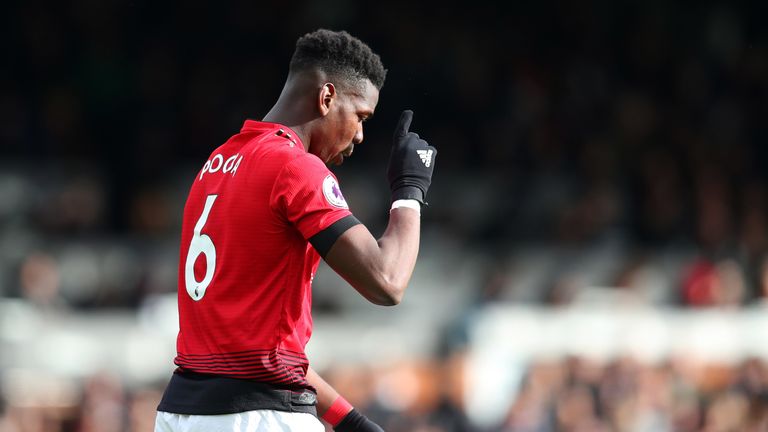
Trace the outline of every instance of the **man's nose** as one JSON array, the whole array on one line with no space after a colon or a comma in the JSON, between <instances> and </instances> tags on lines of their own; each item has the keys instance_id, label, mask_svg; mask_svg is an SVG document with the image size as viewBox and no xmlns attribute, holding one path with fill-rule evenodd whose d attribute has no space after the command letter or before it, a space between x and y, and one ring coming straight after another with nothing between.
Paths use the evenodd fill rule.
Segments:
<instances>
[{"instance_id":1,"label":"man's nose","mask_svg":"<svg viewBox=\"0 0 768 432\"><path fill-rule=\"evenodd\" d=\"M356 144L360 144L363 140L363 130L361 126L357 131L353 139L353 143Z\"/></svg>"}]
</instances>

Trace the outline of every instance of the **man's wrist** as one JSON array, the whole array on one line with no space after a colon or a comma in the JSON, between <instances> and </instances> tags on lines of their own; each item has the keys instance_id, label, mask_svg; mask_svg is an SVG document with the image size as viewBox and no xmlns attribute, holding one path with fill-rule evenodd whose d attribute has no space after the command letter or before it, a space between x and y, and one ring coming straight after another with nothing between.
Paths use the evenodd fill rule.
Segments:
<instances>
[{"instance_id":1,"label":"man's wrist","mask_svg":"<svg viewBox=\"0 0 768 432\"><path fill-rule=\"evenodd\" d=\"M340 396L338 396L321 418L335 428L353 409L352 405L347 400Z\"/></svg>"},{"instance_id":2,"label":"man's wrist","mask_svg":"<svg viewBox=\"0 0 768 432\"><path fill-rule=\"evenodd\" d=\"M414 199L398 199L393 202L390 210L390 214L394 210L398 208L409 208L415 210L420 216L421 212L421 203Z\"/></svg>"}]
</instances>

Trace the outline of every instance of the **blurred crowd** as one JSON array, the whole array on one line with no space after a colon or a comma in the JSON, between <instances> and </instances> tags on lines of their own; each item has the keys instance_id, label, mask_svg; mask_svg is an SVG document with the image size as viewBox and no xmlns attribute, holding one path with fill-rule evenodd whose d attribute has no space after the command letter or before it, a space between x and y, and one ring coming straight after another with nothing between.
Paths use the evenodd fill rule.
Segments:
<instances>
[{"instance_id":1,"label":"blurred crowd","mask_svg":"<svg viewBox=\"0 0 768 432\"><path fill-rule=\"evenodd\" d=\"M760 2L518 2L506 6L482 1L464 5L460 11L436 2L264 2L231 1L210 9L193 5L77 0L44 5L21 1L6 6L0 21L10 62L0 72L0 298L23 299L46 313L82 313L107 310L138 311L149 296L175 292L181 210L190 180L212 149L238 130L244 118L260 118L279 94L296 37L319 27L345 29L369 43L390 69L375 119L366 124L366 139L338 174L353 212L376 232L384 226L388 201L384 173L392 125L403 107L415 110L414 129L439 149L438 166L424 219L424 253L481 256L474 284L449 288L469 292L468 310L499 302L565 305L593 300L591 287L605 287L643 303L688 308L738 308L768 299L768 145L768 39ZM627 357L601 364L582 357L533 361L503 424L472 426L462 405L461 352L451 352L426 360L412 360L390 370L351 367L327 371L344 394L392 431L766 431L767 365L760 358L729 365L694 365L681 358L650 366ZM107 372L67 386L43 401L17 399L10 383L0 381L0 432L146 431L162 386L138 389ZM343 304L319 286L318 313L343 315Z\"/></svg>"},{"instance_id":2,"label":"blurred crowd","mask_svg":"<svg viewBox=\"0 0 768 432\"><path fill-rule=\"evenodd\" d=\"M489 431L530 432L562 431L567 432L636 431L661 432L708 431L763 431L768 429L768 376L765 361L749 359L738 365L702 364L683 359L673 359L661 364L643 364L630 358L620 358L606 363L581 357L571 357L563 359L547 359L531 362L521 387L502 422L488 426L477 426L471 422L463 408L459 385L450 378L456 376L457 358L450 358L440 365L417 364L403 365L392 370L378 371L368 379L374 383L368 396L368 409L388 431L447 432ZM349 390L354 394L356 381L349 384Z\"/></svg>"},{"instance_id":3,"label":"blurred crowd","mask_svg":"<svg viewBox=\"0 0 768 432\"><path fill-rule=\"evenodd\" d=\"M163 386L131 388L118 376L105 370L94 374L83 381L67 380L50 380L45 383L45 387L16 389L9 400L0 400L0 432L153 432L156 408L162 394Z\"/></svg>"}]
</instances>

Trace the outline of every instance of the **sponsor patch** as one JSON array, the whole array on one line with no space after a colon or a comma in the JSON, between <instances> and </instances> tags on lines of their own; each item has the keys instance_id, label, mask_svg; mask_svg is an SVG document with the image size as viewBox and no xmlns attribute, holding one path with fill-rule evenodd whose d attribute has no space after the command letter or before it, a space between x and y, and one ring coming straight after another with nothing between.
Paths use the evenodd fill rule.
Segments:
<instances>
[{"instance_id":1,"label":"sponsor patch","mask_svg":"<svg viewBox=\"0 0 768 432\"><path fill-rule=\"evenodd\" d=\"M328 175L324 180L322 186L324 195L329 203L335 207L349 209L345 199L342 194L338 184L336 180L332 175Z\"/></svg>"},{"instance_id":2,"label":"sponsor patch","mask_svg":"<svg viewBox=\"0 0 768 432\"><path fill-rule=\"evenodd\" d=\"M306 392L302 393L296 398L295 402L302 405L313 405L317 402L317 398L316 395L308 391L304 391Z\"/></svg>"}]
</instances>

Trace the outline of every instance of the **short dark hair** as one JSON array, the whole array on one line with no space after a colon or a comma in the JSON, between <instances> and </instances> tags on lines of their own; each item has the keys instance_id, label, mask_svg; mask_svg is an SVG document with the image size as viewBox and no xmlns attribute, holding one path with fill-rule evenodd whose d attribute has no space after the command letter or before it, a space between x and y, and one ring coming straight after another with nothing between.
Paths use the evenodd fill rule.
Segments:
<instances>
[{"instance_id":1,"label":"short dark hair","mask_svg":"<svg viewBox=\"0 0 768 432\"><path fill-rule=\"evenodd\" d=\"M290 72L314 68L318 68L333 78L339 78L351 83L356 80L367 79L378 89L382 88L387 72L382 63L379 56L371 50L371 48L359 39L352 36L345 31L333 31L325 29L321 29L306 34L297 40L296 47L290 62Z\"/></svg>"}]
</instances>

